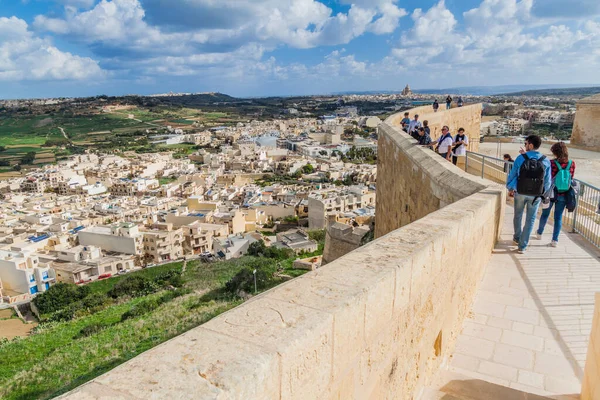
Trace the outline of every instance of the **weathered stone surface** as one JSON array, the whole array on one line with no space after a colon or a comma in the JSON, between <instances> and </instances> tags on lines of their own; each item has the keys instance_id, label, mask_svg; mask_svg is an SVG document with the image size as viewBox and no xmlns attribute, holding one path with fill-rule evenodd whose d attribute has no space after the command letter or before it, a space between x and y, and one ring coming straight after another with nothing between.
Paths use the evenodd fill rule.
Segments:
<instances>
[{"instance_id":1,"label":"weathered stone surface","mask_svg":"<svg viewBox=\"0 0 600 400\"><path fill-rule=\"evenodd\" d=\"M596 95L580 100L577 104L577 110L574 123L571 141L571 143L577 146L580 146L588 150L600 151L600 95Z\"/></svg>"},{"instance_id":2,"label":"weathered stone surface","mask_svg":"<svg viewBox=\"0 0 600 400\"><path fill-rule=\"evenodd\" d=\"M69 394L63 398L98 399L105 386L124 399L194 398L215 399L411 399L430 381L433 374L451 353L500 229L505 197L503 189L483 180L468 175L432 152L415 146L414 141L388 123L380 128L379 173L376 230L378 239L316 270L265 293L189 332L141 355ZM465 107L453 116L477 121L479 107ZM435 123L448 123L439 112Z\"/></svg>"}]
</instances>

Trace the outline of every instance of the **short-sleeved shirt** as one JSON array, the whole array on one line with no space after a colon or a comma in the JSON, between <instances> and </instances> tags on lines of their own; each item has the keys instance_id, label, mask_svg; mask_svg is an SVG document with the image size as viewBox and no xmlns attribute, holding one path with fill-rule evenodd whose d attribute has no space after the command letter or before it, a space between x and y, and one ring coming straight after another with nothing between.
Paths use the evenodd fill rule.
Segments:
<instances>
[{"instance_id":1,"label":"short-sleeved shirt","mask_svg":"<svg viewBox=\"0 0 600 400\"><path fill-rule=\"evenodd\" d=\"M408 132L411 133L421 127L422 127L421 121L412 120L410 123L409 127Z\"/></svg>"},{"instance_id":2,"label":"short-sleeved shirt","mask_svg":"<svg viewBox=\"0 0 600 400\"><path fill-rule=\"evenodd\" d=\"M445 154L447 153L449 148L451 148L454 142L454 141L451 135L447 135L441 142L439 142L437 151L441 154Z\"/></svg>"},{"instance_id":3,"label":"short-sleeved shirt","mask_svg":"<svg viewBox=\"0 0 600 400\"><path fill-rule=\"evenodd\" d=\"M466 154L468 142L468 137L469 136L465 135L464 136L463 142L464 140L465 145L461 145L454 150L454 155L457 156L465 156ZM458 135L455 138L455 142L457 142L459 140Z\"/></svg>"},{"instance_id":4,"label":"short-sleeved shirt","mask_svg":"<svg viewBox=\"0 0 600 400\"><path fill-rule=\"evenodd\" d=\"M401 122L402 125L409 125L411 121L410 118L403 118Z\"/></svg>"}]
</instances>

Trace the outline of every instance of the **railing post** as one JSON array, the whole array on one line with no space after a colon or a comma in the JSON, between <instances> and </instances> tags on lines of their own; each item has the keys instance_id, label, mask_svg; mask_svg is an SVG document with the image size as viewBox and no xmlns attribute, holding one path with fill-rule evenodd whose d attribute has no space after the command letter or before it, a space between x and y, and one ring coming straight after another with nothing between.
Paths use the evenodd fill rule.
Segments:
<instances>
[{"instance_id":1,"label":"railing post","mask_svg":"<svg viewBox=\"0 0 600 400\"><path fill-rule=\"evenodd\" d=\"M578 209L581 201L581 197L583 192L584 184L583 182L579 182L580 184L579 192L577 194L577 207L575 207L573 218L573 223L572 232L575 233L577 232L576 225L577 221Z\"/></svg>"},{"instance_id":2,"label":"railing post","mask_svg":"<svg viewBox=\"0 0 600 400\"><path fill-rule=\"evenodd\" d=\"M482 163L481 178L484 178L485 160L485 156L482 156Z\"/></svg>"},{"instance_id":3,"label":"railing post","mask_svg":"<svg viewBox=\"0 0 600 400\"><path fill-rule=\"evenodd\" d=\"M468 161L470 152L467 152L465 158L465 172L468 172Z\"/></svg>"}]
</instances>

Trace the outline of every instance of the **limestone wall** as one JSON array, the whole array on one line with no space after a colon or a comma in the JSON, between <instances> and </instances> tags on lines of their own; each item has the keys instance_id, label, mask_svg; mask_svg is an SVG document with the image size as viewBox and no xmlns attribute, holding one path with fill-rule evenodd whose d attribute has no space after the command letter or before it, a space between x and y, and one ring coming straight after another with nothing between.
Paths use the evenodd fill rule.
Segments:
<instances>
[{"instance_id":1,"label":"limestone wall","mask_svg":"<svg viewBox=\"0 0 600 400\"><path fill-rule=\"evenodd\" d=\"M482 104L475 104L462 107L453 108L449 110L441 110L435 113L432 106L425 106L416 108L409 110L411 120L415 113L419 115L419 121L429 120L429 126L431 130L431 137L434 140L441 136L441 129L445 124L449 127L453 136L457 134L458 129L462 127L469 138L469 150L476 152L479 150L480 129L482 108ZM404 113L402 112L391 116L385 121L387 125L399 127ZM381 174L378 170L378 179ZM382 148L379 147L378 151Z\"/></svg>"},{"instance_id":2,"label":"limestone wall","mask_svg":"<svg viewBox=\"0 0 600 400\"><path fill-rule=\"evenodd\" d=\"M580 146L587 150L600 151L600 95L593 96L583 99L577 103L577 110L572 135L571 142L573 145Z\"/></svg>"},{"instance_id":3,"label":"limestone wall","mask_svg":"<svg viewBox=\"0 0 600 400\"><path fill-rule=\"evenodd\" d=\"M582 400L594 400L600 398L600 293L597 293L595 297L595 305L592 326L588 348L581 397Z\"/></svg>"},{"instance_id":4,"label":"limestone wall","mask_svg":"<svg viewBox=\"0 0 600 400\"><path fill-rule=\"evenodd\" d=\"M350 252L354 251L362 245L363 239L369 232L369 227L364 226L355 228L349 225L338 223L332 223L328 225L326 232L326 238L323 259L323 265L331 262Z\"/></svg>"},{"instance_id":5,"label":"limestone wall","mask_svg":"<svg viewBox=\"0 0 600 400\"><path fill-rule=\"evenodd\" d=\"M378 201L384 205L378 209L376 222L381 237L317 270L279 286L210 321L135 358L63 397L69 399L157 399L172 398L235 399L413 399L450 353L496 240L505 201L504 189L460 171L431 152L415 147L406 135L384 125L381 137L384 144L379 166L387 169L381 176L407 174L378 182ZM404 209L406 202L412 206L404 213L395 211Z\"/></svg>"}]
</instances>

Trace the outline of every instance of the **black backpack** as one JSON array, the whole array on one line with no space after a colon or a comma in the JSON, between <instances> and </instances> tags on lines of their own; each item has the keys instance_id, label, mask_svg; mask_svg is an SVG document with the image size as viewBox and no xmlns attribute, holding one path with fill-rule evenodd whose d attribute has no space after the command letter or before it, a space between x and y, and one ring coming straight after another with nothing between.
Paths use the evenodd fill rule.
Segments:
<instances>
[{"instance_id":1,"label":"black backpack","mask_svg":"<svg viewBox=\"0 0 600 400\"><path fill-rule=\"evenodd\" d=\"M535 196L542 196L544 193L544 181L546 168L543 163L546 157L544 156L537 159L528 158L527 154L522 154L525 160L520 169L517 184L517 193L524 195Z\"/></svg>"}]
</instances>

